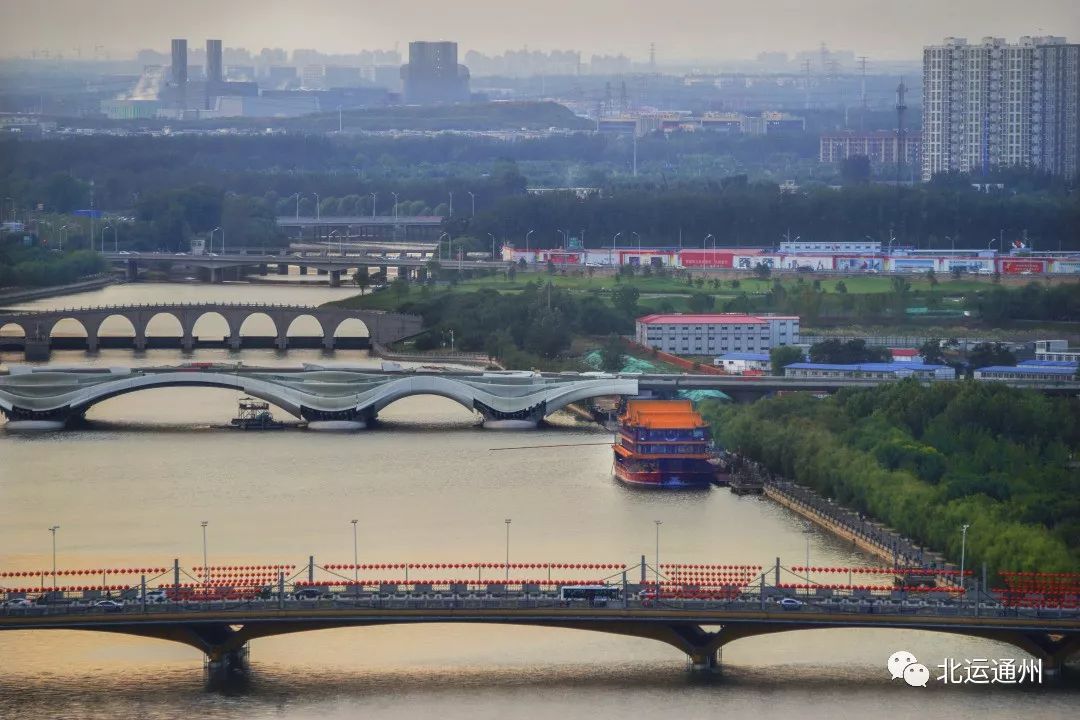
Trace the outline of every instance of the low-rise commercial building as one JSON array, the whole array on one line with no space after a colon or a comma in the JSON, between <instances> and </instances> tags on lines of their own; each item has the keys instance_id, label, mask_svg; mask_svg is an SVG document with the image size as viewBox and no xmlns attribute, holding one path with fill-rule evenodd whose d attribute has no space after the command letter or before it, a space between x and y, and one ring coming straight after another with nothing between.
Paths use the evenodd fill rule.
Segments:
<instances>
[{"instance_id":1,"label":"low-rise commercial building","mask_svg":"<svg viewBox=\"0 0 1080 720\"><path fill-rule=\"evenodd\" d=\"M925 364L920 362L904 362L837 364L813 363L806 362L787 365L784 369L784 377L821 378L847 378L892 379L911 377L922 379L939 379L952 380L956 378L956 372L954 368L944 365Z\"/></svg>"},{"instance_id":2,"label":"low-rise commercial building","mask_svg":"<svg viewBox=\"0 0 1080 720\"><path fill-rule=\"evenodd\" d=\"M636 320L636 339L639 344L675 354L713 355L731 352L767 352L773 347L797 344L799 340L799 318L795 316L762 315L758 316L725 313L717 314L689 314L670 313L647 315Z\"/></svg>"},{"instance_id":3,"label":"low-rise commercial building","mask_svg":"<svg viewBox=\"0 0 1080 720\"><path fill-rule=\"evenodd\" d=\"M1080 362L1080 348L1069 348L1067 340L1040 340L1035 342L1035 359L1047 361L1063 361L1070 362L1074 365Z\"/></svg>"},{"instance_id":4,"label":"low-rise commercial building","mask_svg":"<svg viewBox=\"0 0 1080 720\"><path fill-rule=\"evenodd\" d=\"M721 368L726 372L732 374L741 374L747 372L769 371L771 363L769 353L730 352L722 355L714 359L714 365Z\"/></svg>"},{"instance_id":5,"label":"low-rise commercial building","mask_svg":"<svg viewBox=\"0 0 1080 720\"><path fill-rule=\"evenodd\" d=\"M1027 360L1016 366L991 366L978 369L973 372L976 379L999 380L1031 380L1054 381L1068 381L1077 377L1078 371L1077 361Z\"/></svg>"}]
</instances>

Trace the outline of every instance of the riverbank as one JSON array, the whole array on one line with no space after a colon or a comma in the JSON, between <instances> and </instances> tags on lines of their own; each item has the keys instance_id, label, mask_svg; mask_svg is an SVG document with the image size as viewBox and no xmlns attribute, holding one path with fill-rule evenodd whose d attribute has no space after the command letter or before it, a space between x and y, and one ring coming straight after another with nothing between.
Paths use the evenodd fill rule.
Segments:
<instances>
[{"instance_id":1,"label":"riverbank","mask_svg":"<svg viewBox=\"0 0 1080 720\"><path fill-rule=\"evenodd\" d=\"M947 566L946 560L941 554L922 547L885 525L832 502L809 489L791 482L771 480L764 484L764 495L786 508L866 552L897 568L908 567L927 567L942 568Z\"/></svg>"},{"instance_id":2,"label":"riverbank","mask_svg":"<svg viewBox=\"0 0 1080 720\"><path fill-rule=\"evenodd\" d=\"M0 292L0 307L5 307L11 304L99 289L118 282L113 276L103 274L74 283L36 288L29 288Z\"/></svg>"}]
</instances>

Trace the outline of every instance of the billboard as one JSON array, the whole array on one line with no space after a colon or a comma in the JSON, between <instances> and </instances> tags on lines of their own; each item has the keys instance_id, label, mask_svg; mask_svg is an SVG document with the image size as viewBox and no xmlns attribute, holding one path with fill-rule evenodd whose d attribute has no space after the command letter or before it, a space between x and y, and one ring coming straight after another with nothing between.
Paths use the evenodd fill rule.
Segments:
<instances>
[{"instance_id":1,"label":"billboard","mask_svg":"<svg viewBox=\"0 0 1080 720\"><path fill-rule=\"evenodd\" d=\"M771 256L757 255L736 255L733 259L733 265L736 269L751 270L760 263L771 268L777 266L776 258Z\"/></svg>"},{"instance_id":2,"label":"billboard","mask_svg":"<svg viewBox=\"0 0 1080 720\"><path fill-rule=\"evenodd\" d=\"M785 256L783 263L783 268L790 269L807 268L813 270L822 271L833 269L834 258L830 255L823 256L811 255L800 255Z\"/></svg>"},{"instance_id":3,"label":"billboard","mask_svg":"<svg viewBox=\"0 0 1080 720\"><path fill-rule=\"evenodd\" d=\"M1080 261L1071 261L1057 260L1053 262L1052 268L1052 272L1066 274L1080 274Z\"/></svg>"},{"instance_id":4,"label":"billboard","mask_svg":"<svg viewBox=\"0 0 1080 720\"><path fill-rule=\"evenodd\" d=\"M947 271L960 270L961 272L974 273L993 269L993 261L990 259L966 258L950 259L946 260L946 267Z\"/></svg>"},{"instance_id":5,"label":"billboard","mask_svg":"<svg viewBox=\"0 0 1080 720\"><path fill-rule=\"evenodd\" d=\"M895 258L891 260L893 271L919 271L923 272L937 268L937 259L933 258Z\"/></svg>"},{"instance_id":6,"label":"billboard","mask_svg":"<svg viewBox=\"0 0 1080 720\"><path fill-rule=\"evenodd\" d=\"M706 250L682 250L679 256L682 267L708 267L729 269L733 267L733 261L734 257L733 253L729 252Z\"/></svg>"},{"instance_id":7,"label":"billboard","mask_svg":"<svg viewBox=\"0 0 1080 720\"><path fill-rule=\"evenodd\" d=\"M835 261L836 269L841 271L856 272L882 272L882 262L881 258L873 257L838 257Z\"/></svg>"},{"instance_id":8,"label":"billboard","mask_svg":"<svg viewBox=\"0 0 1080 720\"><path fill-rule=\"evenodd\" d=\"M1022 259L1024 260L1004 259L1000 261L1001 263L1001 272L1004 274L1042 274L1045 270L1045 262L1041 260Z\"/></svg>"},{"instance_id":9,"label":"billboard","mask_svg":"<svg viewBox=\"0 0 1080 720\"><path fill-rule=\"evenodd\" d=\"M546 259L554 264L579 264L581 260L579 253L568 253L558 252L556 253L548 253Z\"/></svg>"}]
</instances>

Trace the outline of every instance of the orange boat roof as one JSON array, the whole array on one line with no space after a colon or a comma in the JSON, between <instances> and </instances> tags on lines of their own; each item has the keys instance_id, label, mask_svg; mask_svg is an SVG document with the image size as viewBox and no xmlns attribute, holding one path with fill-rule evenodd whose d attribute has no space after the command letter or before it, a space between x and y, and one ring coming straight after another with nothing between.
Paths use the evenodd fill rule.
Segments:
<instances>
[{"instance_id":1,"label":"orange boat roof","mask_svg":"<svg viewBox=\"0 0 1080 720\"><path fill-rule=\"evenodd\" d=\"M621 423L628 426L652 428L694 428L707 426L705 420L693 409L692 402L688 400L629 400L627 406L626 411L620 419Z\"/></svg>"}]
</instances>

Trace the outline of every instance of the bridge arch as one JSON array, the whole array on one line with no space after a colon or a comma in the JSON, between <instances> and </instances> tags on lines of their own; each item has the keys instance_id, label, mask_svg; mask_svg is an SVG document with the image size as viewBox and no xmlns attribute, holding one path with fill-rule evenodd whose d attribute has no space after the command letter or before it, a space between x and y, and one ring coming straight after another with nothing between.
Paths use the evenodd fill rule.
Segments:
<instances>
[{"instance_id":1,"label":"bridge arch","mask_svg":"<svg viewBox=\"0 0 1080 720\"><path fill-rule=\"evenodd\" d=\"M286 336L324 337L325 333L325 329L322 322L315 316L309 313L300 313L289 318L287 324L284 321Z\"/></svg>"},{"instance_id":2,"label":"bridge arch","mask_svg":"<svg viewBox=\"0 0 1080 720\"><path fill-rule=\"evenodd\" d=\"M235 329L229 319L222 313L215 310L207 310L194 315L190 326L185 334L189 335L194 338L203 337L210 339L219 339L223 340L229 337L237 337ZM224 324L224 332L221 332L220 324Z\"/></svg>"},{"instance_id":3,"label":"bridge arch","mask_svg":"<svg viewBox=\"0 0 1080 720\"><path fill-rule=\"evenodd\" d=\"M86 325L82 320L70 316L56 317L48 327L47 335L51 338L55 337L59 334L68 335L72 335L80 331L82 337L89 337L89 333Z\"/></svg>"},{"instance_id":4,"label":"bridge arch","mask_svg":"<svg viewBox=\"0 0 1080 720\"><path fill-rule=\"evenodd\" d=\"M105 337L136 337L138 330L134 322L126 315L115 313L101 319L95 330L95 334L98 338ZM111 321L112 328L105 325ZM125 325L130 332L124 332Z\"/></svg>"},{"instance_id":5,"label":"bridge arch","mask_svg":"<svg viewBox=\"0 0 1080 720\"><path fill-rule=\"evenodd\" d=\"M345 318L336 323L333 332L333 337L370 337L370 329L367 324L357 318Z\"/></svg>"},{"instance_id":6,"label":"bridge arch","mask_svg":"<svg viewBox=\"0 0 1080 720\"><path fill-rule=\"evenodd\" d=\"M241 337L253 334L253 326L257 328L259 324L269 323L271 329L270 334L276 337L280 334L277 322L266 312L259 311L253 312L243 317L237 329L237 335Z\"/></svg>"},{"instance_id":7,"label":"bridge arch","mask_svg":"<svg viewBox=\"0 0 1080 720\"><path fill-rule=\"evenodd\" d=\"M155 313L148 319L143 327L144 337L171 337L182 338L184 335L184 327L179 317L174 312L162 310ZM174 328L175 332L167 332L167 328L171 329Z\"/></svg>"},{"instance_id":8,"label":"bridge arch","mask_svg":"<svg viewBox=\"0 0 1080 720\"><path fill-rule=\"evenodd\" d=\"M15 338L25 338L27 334L26 329L21 323L12 321L0 325L0 337Z\"/></svg>"}]
</instances>

